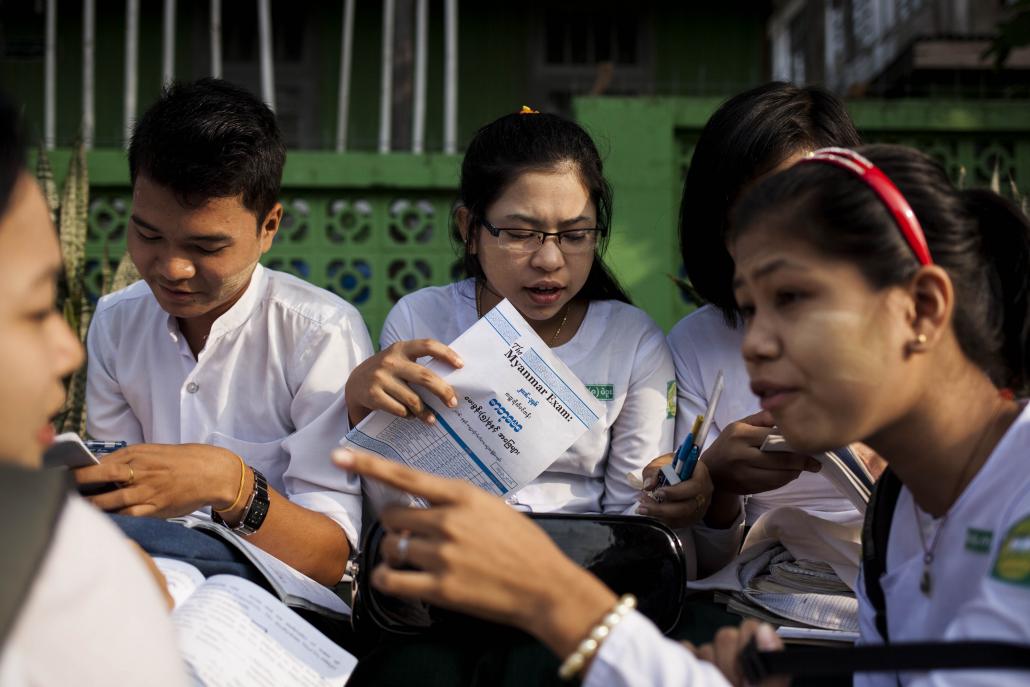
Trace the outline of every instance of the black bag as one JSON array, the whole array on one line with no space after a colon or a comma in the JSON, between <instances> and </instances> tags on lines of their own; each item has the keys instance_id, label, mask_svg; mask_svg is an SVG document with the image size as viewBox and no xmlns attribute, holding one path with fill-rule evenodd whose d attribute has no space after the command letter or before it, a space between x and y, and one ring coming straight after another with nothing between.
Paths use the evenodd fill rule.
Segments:
<instances>
[{"instance_id":1,"label":"black bag","mask_svg":"<svg viewBox=\"0 0 1030 687\"><path fill-rule=\"evenodd\" d=\"M606 515L529 514L530 518L543 529L569 558L599 578L617 594L633 593L638 599L638 610L665 632L669 632L678 622L686 594L686 568L681 542L669 527L657 520L640 516ZM420 602L390 597L375 589L370 583L371 572L382 559L380 548L385 531L377 521L366 533L357 569L353 570L353 622L356 630L362 632L373 629L396 635L419 635L430 631L487 628L493 624Z\"/></svg>"}]
</instances>

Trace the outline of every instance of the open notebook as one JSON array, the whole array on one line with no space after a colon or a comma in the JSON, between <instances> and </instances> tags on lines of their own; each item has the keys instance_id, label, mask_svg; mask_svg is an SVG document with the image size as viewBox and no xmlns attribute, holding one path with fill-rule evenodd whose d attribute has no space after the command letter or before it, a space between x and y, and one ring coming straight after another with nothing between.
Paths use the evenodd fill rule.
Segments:
<instances>
[{"instance_id":1,"label":"open notebook","mask_svg":"<svg viewBox=\"0 0 1030 687\"><path fill-rule=\"evenodd\" d=\"M863 462L851 447L845 447L812 455L822 466L820 473L827 479L860 511L864 512L875 481ZM789 452L794 451L783 436L775 432L768 435L761 447L761 451L772 452Z\"/></svg>"},{"instance_id":2,"label":"open notebook","mask_svg":"<svg viewBox=\"0 0 1030 687\"><path fill-rule=\"evenodd\" d=\"M343 687L357 663L356 658L335 644L274 596L250 581L230 575L218 575L205 579L198 569L186 563L170 559L154 558L155 562L164 574L175 603L172 619L176 629L180 651L195 684L210 687L235 687L239 685L294 685L300 687Z\"/></svg>"}]
</instances>

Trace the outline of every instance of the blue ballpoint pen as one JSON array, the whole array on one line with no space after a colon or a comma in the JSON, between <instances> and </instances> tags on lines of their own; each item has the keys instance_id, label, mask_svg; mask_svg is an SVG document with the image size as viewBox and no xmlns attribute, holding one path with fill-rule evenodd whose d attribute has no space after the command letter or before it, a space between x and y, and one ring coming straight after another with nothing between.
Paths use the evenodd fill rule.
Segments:
<instances>
[{"instance_id":1,"label":"blue ballpoint pen","mask_svg":"<svg viewBox=\"0 0 1030 687\"><path fill-rule=\"evenodd\" d=\"M714 418L714 414L724 389L724 374L721 369L717 374L711 400L702 422L700 429L694 433L697 439L686 459L679 467L677 474L681 481L689 479L692 475Z\"/></svg>"},{"instance_id":2,"label":"blue ballpoint pen","mask_svg":"<svg viewBox=\"0 0 1030 687\"><path fill-rule=\"evenodd\" d=\"M677 473L681 481L685 481L691 478L700 454L700 447L696 445L693 445L686 459L684 460Z\"/></svg>"}]
</instances>

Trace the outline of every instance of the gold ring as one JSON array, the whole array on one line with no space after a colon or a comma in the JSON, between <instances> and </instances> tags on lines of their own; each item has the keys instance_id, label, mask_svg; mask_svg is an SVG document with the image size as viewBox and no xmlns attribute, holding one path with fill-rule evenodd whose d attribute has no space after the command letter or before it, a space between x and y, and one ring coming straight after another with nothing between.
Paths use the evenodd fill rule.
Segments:
<instances>
[{"instance_id":1,"label":"gold ring","mask_svg":"<svg viewBox=\"0 0 1030 687\"><path fill-rule=\"evenodd\" d=\"M705 497L700 494L695 495L695 499L697 506L697 512L703 511L705 504Z\"/></svg>"},{"instance_id":2,"label":"gold ring","mask_svg":"<svg viewBox=\"0 0 1030 687\"><path fill-rule=\"evenodd\" d=\"M134 482L134 471L131 464L127 464L129 471L129 479L123 483L123 486L131 486Z\"/></svg>"}]
</instances>

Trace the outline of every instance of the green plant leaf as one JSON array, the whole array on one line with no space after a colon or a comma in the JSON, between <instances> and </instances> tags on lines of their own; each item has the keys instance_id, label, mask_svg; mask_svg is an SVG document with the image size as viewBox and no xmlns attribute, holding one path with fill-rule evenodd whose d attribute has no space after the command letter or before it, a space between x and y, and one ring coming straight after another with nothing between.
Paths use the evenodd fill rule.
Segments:
<instances>
[{"instance_id":1,"label":"green plant leaf","mask_svg":"<svg viewBox=\"0 0 1030 687\"><path fill-rule=\"evenodd\" d=\"M140 280L141 277L137 270L128 253L125 253L120 261L109 286L110 290L104 292L105 294L123 289L135 282Z\"/></svg>"},{"instance_id":2,"label":"green plant leaf","mask_svg":"<svg viewBox=\"0 0 1030 687\"><path fill-rule=\"evenodd\" d=\"M41 140L38 147L38 152L36 166L36 175L41 187L50 215L51 221L56 228L58 219L59 198L51 164L44 145Z\"/></svg>"},{"instance_id":3,"label":"green plant leaf","mask_svg":"<svg viewBox=\"0 0 1030 687\"><path fill-rule=\"evenodd\" d=\"M668 273L669 279L678 287L686 299L698 307L705 305L706 301L700 295L689 281Z\"/></svg>"},{"instance_id":4,"label":"green plant leaf","mask_svg":"<svg viewBox=\"0 0 1030 687\"><path fill-rule=\"evenodd\" d=\"M61 246L70 293L77 291L77 282L81 281L85 257L85 246L88 227L88 214L89 182L84 144L80 141L75 146L69 162L69 169L62 195L59 228Z\"/></svg>"}]
</instances>

